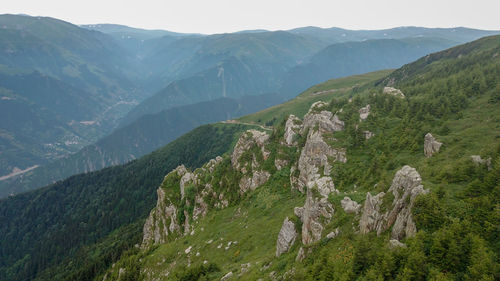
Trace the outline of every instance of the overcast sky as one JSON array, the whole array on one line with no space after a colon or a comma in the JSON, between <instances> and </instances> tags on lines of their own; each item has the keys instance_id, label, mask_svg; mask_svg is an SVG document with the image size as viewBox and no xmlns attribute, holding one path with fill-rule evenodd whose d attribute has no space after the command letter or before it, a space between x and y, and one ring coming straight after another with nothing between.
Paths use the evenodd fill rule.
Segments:
<instances>
[{"instance_id":1,"label":"overcast sky","mask_svg":"<svg viewBox=\"0 0 500 281\"><path fill-rule=\"evenodd\" d=\"M500 0L330 0L164 0L1 0L0 13L25 14L36 16L50 16L78 24L113 23L148 29L163 29L180 32L203 33L207 34L229 32L251 29L266 29L270 30L289 29L303 26L340 27L350 29L381 29L402 26L449 27L462 26L483 29L500 30Z\"/></svg>"}]
</instances>

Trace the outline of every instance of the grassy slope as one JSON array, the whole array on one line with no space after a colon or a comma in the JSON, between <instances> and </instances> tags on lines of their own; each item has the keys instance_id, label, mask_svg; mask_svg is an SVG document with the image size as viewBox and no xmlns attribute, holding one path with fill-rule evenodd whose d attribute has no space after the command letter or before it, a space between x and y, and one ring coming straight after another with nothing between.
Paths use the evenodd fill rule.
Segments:
<instances>
[{"instance_id":1,"label":"grassy slope","mask_svg":"<svg viewBox=\"0 0 500 281\"><path fill-rule=\"evenodd\" d=\"M317 101L329 101L334 97L345 97L350 95L353 87L358 87L368 83L374 82L384 77L389 74L392 70L383 70L364 74L329 80L325 82L314 86L305 91L292 100L240 118L238 120L242 122L256 123L261 125L271 122L276 123L276 120L281 120L290 114L293 114L301 118L305 115L312 104Z\"/></svg>"},{"instance_id":2,"label":"grassy slope","mask_svg":"<svg viewBox=\"0 0 500 281\"><path fill-rule=\"evenodd\" d=\"M141 278L157 277L161 280L173 280L185 278L200 269L204 260L217 265L218 269L207 274L207 280L216 280L230 271L238 275L241 271L241 264L251 262L250 271L237 278L245 280L267 279L273 271L280 275L294 268L295 274L294 280L352 280L364 275L362 280L385 279L419 280L424 277L436 280L475 280L484 273L487 279L498 275L499 266L494 251L498 251L498 205L498 177L494 174L500 171L498 144L500 137L499 77L499 65L500 37L483 39L466 61L459 61L458 56L448 55L426 65L418 75L402 78L406 67L386 77L400 77L395 84L409 97L404 100L381 94L381 87L369 87L358 94L351 104L342 99L337 99L330 104L332 112L343 108L340 119L346 121L346 130L333 135L337 140L336 145L347 146L347 164L334 163L333 175L336 186L341 193L330 198L335 207L334 219L326 227L323 234L338 226L343 234L332 240L324 239L310 246L315 250L301 263L294 262L299 247L296 243L290 252L276 259L274 255L276 238L285 216L293 217L293 207L303 205L303 195L287 191L289 183L287 169L273 175L272 179L253 193L225 210L219 211L212 210L196 227L196 233L178 239L150 251L122 259L111 273L110 277L117 277L117 269L132 264L139 265ZM354 232L360 217L344 214L339 201L346 195L362 203L368 190L373 194L388 189L395 172L407 164L415 167L422 176L424 187L439 197L439 213L434 219L443 219L437 230L425 224L416 238L405 239L409 249L387 251L390 230L377 237L372 234L364 236ZM430 131L443 145L439 153L430 158L423 156L423 136ZM478 196L474 195L464 196L474 185L481 186L481 182L489 178L497 181L497 187ZM492 155L494 162L494 169L488 172L485 167L475 167L469 159L472 154L478 154L485 158ZM479 92L469 87L478 78L473 71L478 69L485 71L486 83L492 85ZM369 140L356 140L356 124L361 130L369 129L377 135ZM372 106L371 116L360 124L358 109L367 103ZM452 110L456 98L463 94L467 96L467 102ZM454 101L442 103L445 108L439 108L441 94ZM477 245L486 245L487 249L478 260L474 252L485 247ZM479 264L487 266L483 270L475 273L470 269ZM300 107L289 102L286 107L291 108L300 115ZM238 241L237 245L224 250L228 241ZM268 112L264 111L256 114L264 122ZM189 257L183 251L190 246L194 246ZM285 108L275 107L273 112L286 112ZM241 121L259 121L246 116ZM421 61L417 61L412 67L417 69ZM465 45L460 54L467 55ZM446 84L444 93L439 89ZM343 95L349 97L352 90ZM205 243L213 238L212 244ZM186 268L189 259L191 266Z\"/></svg>"}]
</instances>

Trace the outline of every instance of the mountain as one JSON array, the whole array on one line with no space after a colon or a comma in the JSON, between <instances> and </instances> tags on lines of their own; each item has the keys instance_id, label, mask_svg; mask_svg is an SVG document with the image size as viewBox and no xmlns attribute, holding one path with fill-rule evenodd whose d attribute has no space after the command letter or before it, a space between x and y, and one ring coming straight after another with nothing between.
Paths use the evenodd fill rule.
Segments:
<instances>
[{"instance_id":1,"label":"mountain","mask_svg":"<svg viewBox=\"0 0 500 281\"><path fill-rule=\"evenodd\" d=\"M300 64L289 70L285 78L280 92L284 93L297 94L303 91L312 85L322 82L333 77L341 77L369 72L375 70L397 68L420 57L430 53L448 48L456 44L455 42L438 38L434 38L418 37L419 38L393 39L383 39L358 42L337 43L329 46L323 49L311 57L307 63Z\"/></svg>"},{"instance_id":2,"label":"mountain","mask_svg":"<svg viewBox=\"0 0 500 281\"><path fill-rule=\"evenodd\" d=\"M464 43L475 40L482 37L498 34L499 31L480 30L461 27L451 28L428 28L411 26L407 26L378 30L351 30L334 27L330 28L322 28L310 26L288 30L288 32L305 36L311 36L329 43L329 44L353 41L361 41L377 39L396 39L425 37L436 38L441 38L447 40Z\"/></svg>"},{"instance_id":3,"label":"mountain","mask_svg":"<svg viewBox=\"0 0 500 281\"><path fill-rule=\"evenodd\" d=\"M172 82L166 87L144 101L130 112L124 119L122 124L127 124L145 114L149 114L173 107L203 101L211 100L222 97L237 98L247 95L260 95L274 92L278 89L280 77L292 66L321 48L317 43L299 36L281 32L273 32L215 35L199 38L187 38L170 43L180 47L173 47L189 54L191 56L183 61L179 60L185 55L175 56L176 61L172 61L171 71L175 70L181 78ZM197 44L190 44L193 40ZM166 50L174 48L169 46ZM190 46L197 46L190 49Z\"/></svg>"},{"instance_id":4,"label":"mountain","mask_svg":"<svg viewBox=\"0 0 500 281\"><path fill-rule=\"evenodd\" d=\"M166 277L175 280L219 280L224 276L247 280L263 278L315 280L359 279L400 280L405 279L498 280L498 206L500 149L498 145L499 119L500 36L485 38L424 57L382 77L375 74L329 81L314 88L287 104L240 119L268 123L273 111L280 115L288 109L297 115L274 121L273 131L256 129L241 133L251 126L228 124L206 125L195 130L160 150L128 164L73 177L50 186L0 201L1 265L0 274L3 280L46 279L71 280L149 280ZM306 113L303 109L317 96L330 100L315 102Z\"/></svg>"},{"instance_id":5,"label":"mountain","mask_svg":"<svg viewBox=\"0 0 500 281\"><path fill-rule=\"evenodd\" d=\"M133 247L141 237L142 225L147 213L155 204L154 190L161 183L162 177L166 172L182 163L188 167L198 167L207 160L230 150L241 133L250 128L257 128L259 126L231 124L216 124L199 127L151 154L123 165L107 168L103 170L71 177L47 187L0 200L0 217L2 237L6 237L0 247L5 254L1 259L0 280L6 279L11 280L17 276L21 279L33 279L35 275L40 279L54 278L59 273L60 279L77 280L87 280L118 259L124 251ZM77 227L85 227L78 230L80 234L56 254L47 254L44 249L53 248L61 242L57 239L33 239L44 233L49 236L65 237ZM379 74L368 77L352 78L347 85L361 85L365 83L373 83L384 75ZM28 268L22 269L14 265L26 253L30 253L30 261L22 261ZM105 215L89 219L87 215L98 206L104 207L94 213ZM31 211L36 206L40 206L39 215L33 217ZM346 86L346 82L333 84L329 89ZM20 243L17 238L22 237L21 233L26 233L26 243ZM134 201L144 202L144 207L134 206ZM84 224L79 223L96 219L101 221ZM59 206L52 208L53 202L62 202ZM126 211L118 210L116 206L127 207ZM328 100L330 96L321 96L320 100ZM120 217L110 220L112 213ZM62 228L58 227L63 221L66 226ZM121 237L121 242L116 242L117 237ZM297 103L301 102L303 98L297 98ZM7 245L17 245L12 248Z\"/></svg>"},{"instance_id":6,"label":"mountain","mask_svg":"<svg viewBox=\"0 0 500 281\"><path fill-rule=\"evenodd\" d=\"M135 105L142 95L129 78L127 72L127 56L111 37L101 33L80 28L69 23L51 18L8 15L0 15L0 43L3 47L0 51L1 131L0 139L2 158L0 166L0 179L37 165L41 165L76 151L102 137L116 126L116 121Z\"/></svg>"},{"instance_id":7,"label":"mountain","mask_svg":"<svg viewBox=\"0 0 500 281\"><path fill-rule=\"evenodd\" d=\"M389 68L397 68L428 53L437 51L487 35L499 33L496 31L485 31L462 28L436 29L410 27L371 31L354 31L335 28L327 29L311 27L285 31L223 34L207 36L181 38L168 36L156 39L155 47L142 54L143 60L157 76L147 78L171 83L133 109L124 119L122 125L128 123L144 114L154 113L170 107L185 104L192 100L201 101L223 96L232 97L273 92L291 98L309 87L333 77L341 77Z\"/></svg>"},{"instance_id":8,"label":"mountain","mask_svg":"<svg viewBox=\"0 0 500 281\"><path fill-rule=\"evenodd\" d=\"M64 275L59 278L60 270L70 273L82 266L91 271L93 266L87 267L88 263L108 264L121 255L121 251L133 246L136 234L125 237L124 233L123 242L107 244L104 255L98 254L102 249L90 249L94 243L103 243L108 235L115 235L123 230L139 232L140 228L133 227L134 223L141 222L154 204L156 186L161 183L161 179L166 172L182 163L193 168L198 167L209 159L227 152L239 134L250 126L234 124L206 125L198 128L169 144L161 149L128 164L109 168L96 172L74 176L44 188L0 201L1 242L0 280L21 280L39 278L43 280L67 278L81 280L85 279ZM75 259L79 260L78 264L72 263L65 269L57 266ZM89 258L95 254L97 259L79 259L82 255ZM120 219L112 218L112 214L120 214ZM26 238L25 243L17 240L22 236Z\"/></svg>"},{"instance_id":9,"label":"mountain","mask_svg":"<svg viewBox=\"0 0 500 281\"><path fill-rule=\"evenodd\" d=\"M114 131L110 134L76 152L26 172L19 176L0 180L0 198L38 188L76 174L90 172L114 165L122 164L140 157L169 143L182 135L203 124L236 118L265 108L283 101L283 98L277 95L262 95L260 96L245 96L238 99L222 98L210 101L168 109L152 115L145 115L128 125ZM14 154L13 161L18 156ZM10 123L10 118L5 121Z\"/></svg>"},{"instance_id":10,"label":"mountain","mask_svg":"<svg viewBox=\"0 0 500 281\"><path fill-rule=\"evenodd\" d=\"M144 223L142 240L135 250L125 255L102 275L104 280L129 279L155 280L166 277L173 280L256 280L260 278L283 280L493 280L500 278L498 211L500 185L499 106L500 36L489 37L424 57L395 71L374 84L366 84L328 102L315 102L303 117L290 116L276 125L272 133L250 130L241 135L231 154L209 162L195 170L179 166L166 175L157 190L157 203Z\"/></svg>"}]
</instances>

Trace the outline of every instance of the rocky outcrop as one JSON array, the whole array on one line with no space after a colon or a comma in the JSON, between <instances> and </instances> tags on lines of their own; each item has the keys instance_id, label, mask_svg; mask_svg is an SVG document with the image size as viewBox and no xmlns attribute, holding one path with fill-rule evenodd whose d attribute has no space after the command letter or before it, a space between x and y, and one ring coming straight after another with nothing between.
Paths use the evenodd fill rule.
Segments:
<instances>
[{"instance_id":1,"label":"rocky outcrop","mask_svg":"<svg viewBox=\"0 0 500 281\"><path fill-rule=\"evenodd\" d=\"M196 177L194 173L188 172L186 171L182 176L180 180L180 185L181 201L184 197L185 193L185 187L190 183L194 183L192 182L196 181Z\"/></svg>"},{"instance_id":2,"label":"rocky outcrop","mask_svg":"<svg viewBox=\"0 0 500 281\"><path fill-rule=\"evenodd\" d=\"M257 159L261 158L265 161L269 156L270 152L266 150L265 146L269 140L269 136L265 133L255 130L247 130L239 139L234 149L231 159L232 168L244 174L239 183L240 193L244 193L250 190L254 190L259 186L265 183L270 178L270 173L261 169L260 164ZM257 146L259 152L253 152L249 160L241 159L244 153L247 153ZM257 155L254 153L261 153L261 155Z\"/></svg>"},{"instance_id":3,"label":"rocky outcrop","mask_svg":"<svg viewBox=\"0 0 500 281\"><path fill-rule=\"evenodd\" d=\"M401 90L391 87L384 87L383 92L385 94L387 94L402 98L406 97L405 96L402 92Z\"/></svg>"},{"instance_id":4,"label":"rocky outcrop","mask_svg":"<svg viewBox=\"0 0 500 281\"><path fill-rule=\"evenodd\" d=\"M434 154L438 152L442 144L442 143L437 141L432 135L431 133L427 133L425 136L424 143L424 153L426 157L430 157Z\"/></svg>"},{"instance_id":5,"label":"rocky outcrop","mask_svg":"<svg viewBox=\"0 0 500 281\"><path fill-rule=\"evenodd\" d=\"M490 157L486 159L482 159L481 156L477 155L471 155L471 159L475 164L480 165L486 165L488 170L491 170L492 168L491 161L492 161L491 157Z\"/></svg>"},{"instance_id":6,"label":"rocky outcrop","mask_svg":"<svg viewBox=\"0 0 500 281\"><path fill-rule=\"evenodd\" d=\"M333 206L328 201L326 197L318 196L313 188L308 188L307 193L306 201L303 207L296 207L294 210L295 215L301 219L302 223L302 242L305 246L320 240L323 232L323 225L328 223L333 215L334 211Z\"/></svg>"},{"instance_id":7,"label":"rocky outcrop","mask_svg":"<svg viewBox=\"0 0 500 281\"><path fill-rule=\"evenodd\" d=\"M366 120L367 116L368 117L370 113L370 106L369 104L359 110L360 119L361 121Z\"/></svg>"},{"instance_id":8,"label":"rocky outcrop","mask_svg":"<svg viewBox=\"0 0 500 281\"><path fill-rule=\"evenodd\" d=\"M390 249L401 248L407 248L407 246L399 241L400 240L392 239L389 242L389 247Z\"/></svg>"},{"instance_id":9,"label":"rocky outcrop","mask_svg":"<svg viewBox=\"0 0 500 281\"><path fill-rule=\"evenodd\" d=\"M388 229L392 226L391 238L399 241L401 238L414 236L416 232L416 227L411 213L416 196L428 193L421 184L421 177L415 169L409 166L405 166L397 172L387 193L391 193L394 197L390 210L384 212L380 210L382 203L382 198L387 195L383 192L373 197L368 192L360 222L360 233L366 233L372 231L377 231L377 235Z\"/></svg>"},{"instance_id":10,"label":"rocky outcrop","mask_svg":"<svg viewBox=\"0 0 500 281\"><path fill-rule=\"evenodd\" d=\"M251 175L247 175L245 176L241 179L239 184L240 188L240 192L243 193L247 192L249 190L254 190L259 186L265 183L269 179L270 175L270 173L266 171L254 171Z\"/></svg>"},{"instance_id":11,"label":"rocky outcrop","mask_svg":"<svg viewBox=\"0 0 500 281\"><path fill-rule=\"evenodd\" d=\"M380 211L380 207L382 204L382 199L386 193L382 192L373 197L370 192L368 192L366 198L363 208L362 215L360 221L360 232L364 234L376 230L381 229L381 225L383 220L383 217Z\"/></svg>"},{"instance_id":12,"label":"rocky outcrop","mask_svg":"<svg viewBox=\"0 0 500 281\"><path fill-rule=\"evenodd\" d=\"M297 233L295 228L295 224L286 217L284 221L282 227L280 231L277 239L276 252L276 257L278 257L282 254L288 251L294 243L297 236Z\"/></svg>"},{"instance_id":13,"label":"rocky outcrop","mask_svg":"<svg viewBox=\"0 0 500 281\"><path fill-rule=\"evenodd\" d=\"M221 278L220 281L224 281L232 279L233 275L233 272L229 272Z\"/></svg>"},{"instance_id":14,"label":"rocky outcrop","mask_svg":"<svg viewBox=\"0 0 500 281\"><path fill-rule=\"evenodd\" d=\"M301 127L300 122L301 124L301 120L294 115L289 115L289 116L285 124L284 140L284 144L289 146L296 145L297 143L296 139L299 131Z\"/></svg>"},{"instance_id":15,"label":"rocky outcrop","mask_svg":"<svg viewBox=\"0 0 500 281\"><path fill-rule=\"evenodd\" d=\"M301 129L301 133L304 133L308 129L313 129L316 125L321 133L330 132L340 131L344 129L344 122L340 120L336 114L334 115L332 112L324 110L317 112L318 108L326 106L326 103L320 101L313 104L308 113L304 117L303 125Z\"/></svg>"},{"instance_id":16,"label":"rocky outcrop","mask_svg":"<svg viewBox=\"0 0 500 281\"><path fill-rule=\"evenodd\" d=\"M276 158L274 163L276 168L279 171L280 170L289 164L289 161L285 159L282 159Z\"/></svg>"},{"instance_id":17,"label":"rocky outcrop","mask_svg":"<svg viewBox=\"0 0 500 281\"><path fill-rule=\"evenodd\" d=\"M304 187L313 185L309 182L314 182L321 178L321 174L328 176L330 173L331 166L329 162L329 158L335 161L346 162L345 149L335 149L329 146L324 140L320 131L310 130L307 137L307 140L303 149L302 149L298 163L298 169L300 173L298 181L298 189L303 191Z\"/></svg>"},{"instance_id":18,"label":"rocky outcrop","mask_svg":"<svg viewBox=\"0 0 500 281\"><path fill-rule=\"evenodd\" d=\"M362 206L355 201L351 200L352 199L348 197L344 197L342 201L341 199L341 205L345 212L348 213L352 213L356 214L360 212L361 207Z\"/></svg>"},{"instance_id":19,"label":"rocky outcrop","mask_svg":"<svg viewBox=\"0 0 500 281\"><path fill-rule=\"evenodd\" d=\"M152 244L158 244L167 242L170 235L190 234L192 230L192 224L200 218L206 215L209 207L204 198L212 195L215 199L223 197L222 193L218 195L212 188L210 183L200 185L200 178L207 178L206 174L210 174L223 159L220 156L208 162L203 168L193 172L188 171L184 165L179 166L166 175L163 182L157 190L157 202L156 206L150 213L143 227L143 236L142 247L145 248ZM185 195L185 188L191 184L197 186L196 188L201 191L193 197L188 200ZM184 204L188 207L192 207L192 214L185 209L182 214L184 218L181 223L179 216L178 209L179 204ZM228 201L223 199L215 202L223 207L227 207ZM176 189L177 185L179 189Z\"/></svg>"},{"instance_id":20,"label":"rocky outcrop","mask_svg":"<svg viewBox=\"0 0 500 281\"><path fill-rule=\"evenodd\" d=\"M181 230L177 220L177 208L168 200L166 200L165 192L161 186L157 191L158 199L156 207L151 211L149 216L147 219L143 228L143 240L142 244L143 248L151 244L165 243L167 240L167 236L171 233L177 233Z\"/></svg>"},{"instance_id":21,"label":"rocky outcrop","mask_svg":"<svg viewBox=\"0 0 500 281\"><path fill-rule=\"evenodd\" d=\"M267 159L270 153L265 149L265 145L268 141L270 136L265 133L255 130L248 130L240 137L237 143L234 148L231 158L231 163L233 168L244 173L246 172L243 164L246 164L240 162L240 159L243 154L251 149L255 145L260 148L260 150L264 159Z\"/></svg>"},{"instance_id":22,"label":"rocky outcrop","mask_svg":"<svg viewBox=\"0 0 500 281\"><path fill-rule=\"evenodd\" d=\"M206 165L206 170L207 168L209 172L212 173L214 172L215 168L223 159L222 157L218 156L214 159L211 159Z\"/></svg>"}]
</instances>

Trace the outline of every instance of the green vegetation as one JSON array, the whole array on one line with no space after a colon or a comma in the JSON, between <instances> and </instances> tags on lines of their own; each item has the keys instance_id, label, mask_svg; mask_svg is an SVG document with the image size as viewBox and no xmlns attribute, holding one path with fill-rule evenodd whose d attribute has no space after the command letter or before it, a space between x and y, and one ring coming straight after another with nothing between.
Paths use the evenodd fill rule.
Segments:
<instances>
[{"instance_id":1,"label":"green vegetation","mask_svg":"<svg viewBox=\"0 0 500 281\"><path fill-rule=\"evenodd\" d=\"M156 202L156 191L166 173L181 164L194 168L200 166L207 161L230 150L241 132L250 127L242 125L217 124L202 126L157 151L140 159L121 166L112 167L100 171L74 176L42 189L23 194L0 201L0 246L2 250L0 258L0 279L5 280L45 279L72 280L90 280L105 269L125 252L140 241L143 222Z\"/></svg>"},{"instance_id":2,"label":"green vegetation","mask_svg":"<svg viewBox=\"0 0 500 281\"><path fill-rule=\"evenodd\" d=\"M329 101L334 97L347 97L353 94L353 91L363 85L373 83L388 75L392 71L388 70L383 70L364 74L351 76L343 78L332 79L320 84L313 86L293 99L282 104L276 105L256 113L245 116L238 119L239 121L244 122L255 123L264 125L275 124L286 118L289 114L293 114L301 118L306 114L312 104L317 101Z\"/></svg>"},{"instance_id":3,"label":"green vegetation","mask_svg":"<svg viewBox=\"0 0 500 281\"><path fill-rule=\"evenodd\" d=\"M277 235L286 216L298 223L292 208L303 205L304 195L290 191L289 168L273 173L271 179L255 191L231 199L229 208L222 210L212 210L195 225L195 234L183 236L143 252L132 254L121 260L109 272L114 275L120 267L126 271L140 268L136 279L182 280L188 276L200 280L216 280L231 271L241 280L255 280L272 276L286 280L498 280L500 276L499 202L500 194L500 107L496 98L500 81L500 36L475 41L473 47L466 45L433 55L441 58L434 60L425 58L392 73L382 81L394 81L394 87L402 90L406 99L382 93L382 87L370 85L359 89L350 103L346 97L334 98L329 105L331 111L343 110L338 115L346 124L345 131L333 133L339 145L347 148L347 163L334 163L332 178L341 194L329 197L335 208L335 214L330 223L325 225L324 234L338 227L342 233L334 239L323 239L306 248L307 256L303 262L294 261L301 243L297 241L290 251L277 259L274 255ZM390 231L363 235L358 233L359 215L346 214L338 203L346 195L361 203L368 191L374 194L388 189L396 171L406 164L416 168L422 177L424 187L432 192L417 198L412 212L418 229L416 236L404 239L405 247L389 248ZM427 159L423 153L424 134L431 131L436 138L444 143L440 152ZM359 109L367 104L371 104L371 112L367 120L359 121ZM271 147L276 144L283 132L283 121L274 130ZM485 159L491 158L491 165L473 163L470 156L478 154ZM361 130L371 130L376 135L368 140L359 135ZM236 245L227 246L229 241L238 241ZM387 197L386 208L390 206L391 197ZM191 246L191 252L189 256L184 251ZM210 266L210 271L203 265L205 260Z\"/></svg>"},{"instance_id":4,"label":"green vegetation","mask_svg":"<svg viewBox=\"0 0 500 281\"><path fill-rule=\"evenodd\" d=\"M284 129L284 116L277 117L260 113L261 119L241 119L275 126L268 148L272 155L266 160L256 157L256 161L273 174L268 181L254 191L240 194L238 186L240 175L231 169L228 155L213 173L211 183L216 191L223 190L230 206L222 211L212 208L195 226L194 235L170 236L170 242L143 250L133 245L140 243L142 226L156 199L155 190L168 172L182 162L192 169L199 167L209 159L229 151L242 131L252 126L219 124L200 127L162 149L129 164L73 177L45 188L0 201L0 278L6 280L40 279L87 280L118 279L139 280L156 278L170 280L217 280L231 270L237 279L281 278L287 280L496 280L500 278L499 251L500 145L500 107L498 103L500 76L500 37L490 37L427 57L393 72L382 79L382 73L372 73L364 77L333 81L316 89L348 88L333 95L327 107L345 121L345 130L324 137L331 144L346 148L348 162L333 164L332 177L340 194L329 197L335 208L333 219L324 225L323 236L338 227L342 233L333 239L325 238L305 248L306 258L301 262L295 262L301 243L301 235L288 253L275 257L276 238L284 218L288 217L300 227L300 221L294 214L294 207L303 206L305 195L290 189L291 162L278 172L272 164L277 155L291 155L289 160L297 161L299 151L279 145ZM338 203L347 195L361 204L368 191L374 194L388 189L395 172L407 164L416 168L430 194L418 198L412 211L418 231L415 237L403 239L407 247L389 249L390 231L362 235L358 233L359 215L346 214ZM439 152L429 159L423 156L423 139L428 131L444 144ZM191 214L197 184L186 186L186 198L191 203L177 206ZM300 116L312 101L312 92L303 98L311 101L285 105ZM177 187L178 177L167 178L163 187L168 194L179 197ZM389 83L407 96L402 98L383 93L383 87ZM474 164L469 156L478 154L485 159L491 158L491 166ZM365 121L359 121L359 108L371 105L371 113ZM363 137L362 130L370 130L376 135L368 140ZM305 140L302 135L297 141L302 148ZM191 253L188 258L186 251L190 246ZM245 154L247 161L254 158ZM182 222L181 211L177 218Z\"/></svg>"}]
</instances>

